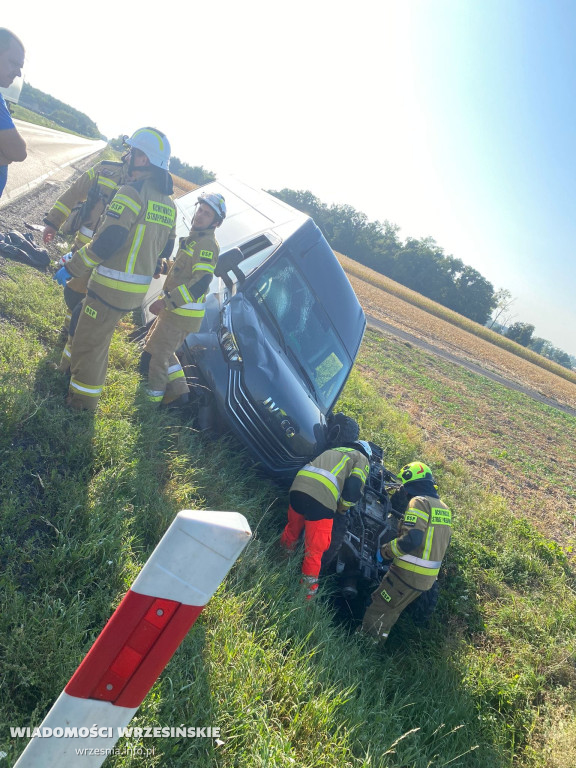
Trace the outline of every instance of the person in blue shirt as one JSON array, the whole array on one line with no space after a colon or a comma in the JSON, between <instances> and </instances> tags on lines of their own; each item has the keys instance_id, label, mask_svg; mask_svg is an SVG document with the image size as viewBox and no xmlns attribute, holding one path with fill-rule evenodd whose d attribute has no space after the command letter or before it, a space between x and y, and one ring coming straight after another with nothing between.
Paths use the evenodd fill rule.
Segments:
<instances>
[{"instance_id":1,"label":"person in blue shirt","mask_svg":"<svg viewBox=\"0 0 576 768\"><path fill-rule=\"evenodd\" d=\"M7 180L8 165L13 162L20 162L26 159L27 154L25 142L17 130L15 126L3 96L0 94L0 198L4 190ZM5 28L0 28L0 87L8 88L15 78L21 75L25 53L23 44L12 32Z\"/></svg>"}]
</instances>

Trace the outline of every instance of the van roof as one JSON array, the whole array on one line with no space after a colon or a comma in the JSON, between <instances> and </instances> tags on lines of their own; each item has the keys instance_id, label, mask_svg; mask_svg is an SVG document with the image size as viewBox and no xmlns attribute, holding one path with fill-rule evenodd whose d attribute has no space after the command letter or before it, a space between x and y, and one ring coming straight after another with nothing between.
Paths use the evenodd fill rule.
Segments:
<instances>
[{"instance_id":1,"label":"van roof","mask_svg":"<svg viewBox=\"0 0 576 768\"><path fill-rule=\"evenodd\" d=\"M226 200L227 214L225 221L218 229L218 239L221 253L263 233L273 231L281 240L285 239L302 225L309 217L263 190L251 186L233 177L225 177L201 187L178 198L175 202L179 213L179 236L184 236L188 234L199 194L214 192L220 192Z\"/></svg>"}]
</instances>

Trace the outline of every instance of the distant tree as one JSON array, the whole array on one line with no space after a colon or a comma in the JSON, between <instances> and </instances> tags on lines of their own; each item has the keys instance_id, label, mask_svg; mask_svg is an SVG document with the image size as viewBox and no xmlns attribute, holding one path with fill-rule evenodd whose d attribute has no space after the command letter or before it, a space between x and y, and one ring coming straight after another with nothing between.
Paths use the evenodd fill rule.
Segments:
<instances>
[{"instance_id":1,"label":"distant tree","mask_svg":"<svg viewBox=\"0 0 576 768\"><path fill-rule=\"evenodd\" d=\"M570 355L562 350L556 350L556 354L553 360L560 365L568 369L572 369L572 360Z\"/></svg>"},{"instance_id":2,"label":"distant tree","mask_svg":"<svg viewBox=\"0 0 576 768\"><path fill-rule=\"evenodd\" d=\"M63 102L39 90L24 81L19 101L22 106L51 119L63 127L89 138L103 138L96 124L88 116Z\"/></svg>"},{"instance_id":3,"label":"distant tree","mask_svg":"<svg viewBox=\"0 0 576 768\"><path fill-rule=\"evenodd\" d=\"M540 337L533 337L528 345L529 348L538 354L546 356L546 352L551 346L550 342Z\"/></svg>"},{"instance_id":4,"label":"distant tree","mask_svg":"<svg viewBox=\"0 0 576 768\"><path fill-rule=\"evenodd\" d=\"M531 341L533 333L535 329L533 325L527 323L517 322L510 326L505 335L508 338L523 346L528 347Z\"/></svg>"},{"instance_id":5,"label":"distant tree","mask_svg":"<svg viewBox=\"0 0 576 768\"><path fill-rule=\"evenodd\" d=\"M300 190L292 190L285 188L279 191L271 190L267 190L270 194L282 200L288 204L312 217L326 235L326 229L327 207L315 196L310 191Z\"/></svg>"},{"instance_id":6,"label":"distant tree","mask_svg":"<svg viewBox=\"0 0 576 768\"><path fill-rule=\"evenodd\" d=\"M507 325L511 319L510 310L513 304L516 300L508 289L502 288L494 292L494 310L491 318L487 324L489 328L493 328L497 322L501 325Z\"/></svg>"},{"instance_id":7,"label":"distant tree","mask_svg":"<svg viewBox=\"0 0 576 768\"><path fill-rule=\"evenodd\" d=\"M171 156L170 161L170 172L177 176L188 180L196 184L201 185L206 184L216 179L216 175L212 172L205 169L201 166L191 166L186 163L181 161L178 157Z\"/></svg>"},{"instance_id":8,"label":"distant tree","mask_svg":"<svg viewBox=\"0 0 576 768\"><path fill-rule=\"evenodd\" d=\"M494 307L494 289L491 283L476 270L469 266L465 266L462 272L454 282L456 302L452 305L448 304L452 309L482 325L485 324Z\"/></svg>"},{"instance_id":9,"label":"distant tree","mask_svg":"<svg viewBox=\"0 0 576 768\"><path fill-rule=\"evenodd\" d=\"M431 238L418 239L408 238L403 245L398 236L399 227L387 221L383 223L369 221L366 215L349 205L333 205L328 207L309 191L285 189L279 191L269 190L272 194L313 218L334 250L341 252L347 256L482 324L486 322L495 305L493 285L478 272L452 256L445 256L441 247Z\"/></svg>"}]
</instances>

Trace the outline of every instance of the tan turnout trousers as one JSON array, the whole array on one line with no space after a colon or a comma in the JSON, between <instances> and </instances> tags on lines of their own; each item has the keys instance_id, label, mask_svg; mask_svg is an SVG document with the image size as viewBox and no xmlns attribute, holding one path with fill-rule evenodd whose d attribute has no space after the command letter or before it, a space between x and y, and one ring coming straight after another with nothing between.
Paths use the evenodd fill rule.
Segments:
<instances>
[{"instance_id":1,"label":"tan turnout trousers","mask_svg":"<svg viewBox=\"0 0 576 768\"><path fill-rule=\"evenodd\" d=\"M385 643L390 631L405 608L423 593L414 589L400 581L395 574L387 573L378 587L372 594L372 602L367 608L363 619L362 630Z\"/></svg>"},{"instance_id":2,"label":"tan turnout trousers","mask_svg":"<svg viewBox=\"0 0 576 768\"><path fill-rule=\"evenodd\" d=\"M108 364L109 348L114 331L119 321L129 310L113 309L95 297L87 297L83 301L78 323L70 344L71 360L70 372L71 376L69 394L67 402L70 407L79 409L96 410L105 381ZM78 371L82 371L82 380L78 379Z\"/></svg>"},{"instance_id":3,"label":"tan turnout trousers","mask_svg":"<svg viewBox=\"0 0 576 768\"><path fill-rule=\"evenodd\" d=\"M170 311L162 309L149 331L145 341L144 351L151 355L148 373L147 396L153 402L162 402L168 404L189 391L184 372L175 353L190 332L190 327L184 329L181 318L175 317Z\"/></svg>"}]
</instances>

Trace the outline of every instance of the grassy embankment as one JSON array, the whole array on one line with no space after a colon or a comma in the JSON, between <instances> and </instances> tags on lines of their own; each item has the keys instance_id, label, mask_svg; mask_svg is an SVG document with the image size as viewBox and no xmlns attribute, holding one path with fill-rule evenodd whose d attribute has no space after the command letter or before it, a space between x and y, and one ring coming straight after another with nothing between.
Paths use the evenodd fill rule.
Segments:
<instances>
[{"instance_id":1,"label":"grassy embankment","mask_svg":"<svg viewBox=\"0 0 576 768\"><path fill-rule=\"evenodd\" d=\"M514 426L499 436L498 466L516 482L501 491L479 471L472 477L467 470L474 453L460 452L460 438L481 438L477 413L490 424L490 407L517 424L530 423L533 437L541 430L574 455L575 420L444 363L431 370L429 357L368 332L357 370L346 388L341 407L360 420L363 436L383 445L391 469L419 456L437 468L442 494L456 513L455 535L442 576L442 595L436 619L426 633L401 620L384 651L343 632L322 600L307 606L298 587L298 559L280 563L273 547L284 522L286 497L268 481L257 478L232 440L209 441L179 415L150 411L137 390L137 350L127 342L128 323L113 341L107 388L96 416L69 413L63 406L65 383L42 362L57 357L59 319L63 314L61 291L49 278L8 263L0 275L1 520L0 747L10 765L26 744L9 738L9 725L39 725L178 509L234 509L247 516L255 537L138 711L134 726L220 726L223 745L200 739L143 739L124 746L155 749L154 757L111 757L106 766L210 767L293 766L300 768L503 768L508 766L570 768L576 764L575 689L576 604L573 575L563 547L538 532L524 514L527 481L540 469L529 465L530 447L515 443ZM550 485L571 483L566 463L549 465L545 480ZM565 498L573 504L574 485Z\"/></svg>"},{"instance_id":2,"label":"grassy embankment","mask_svg":"<svg viewBox=\"0 0 576 768\"><path fill-rule=\"evenodd\" d=\"M337 254L341 264L347 273L355 276L396 297L481 338L571 382L576 384L576 373L489 329L481 325L386 277L341 254Z\"/></svg>"},{"instance_id":3,"label":"grassy embankment","mask_svg":"<svg viewBox=\"0 0 576 768\"><path fill-rule=\"evenodd\" d=\"M18 104L12 104L11 109L13 118L52 129L64 132L85 138L82 134L66 128L43 116Z\"/></svg>"}]
</instances>

